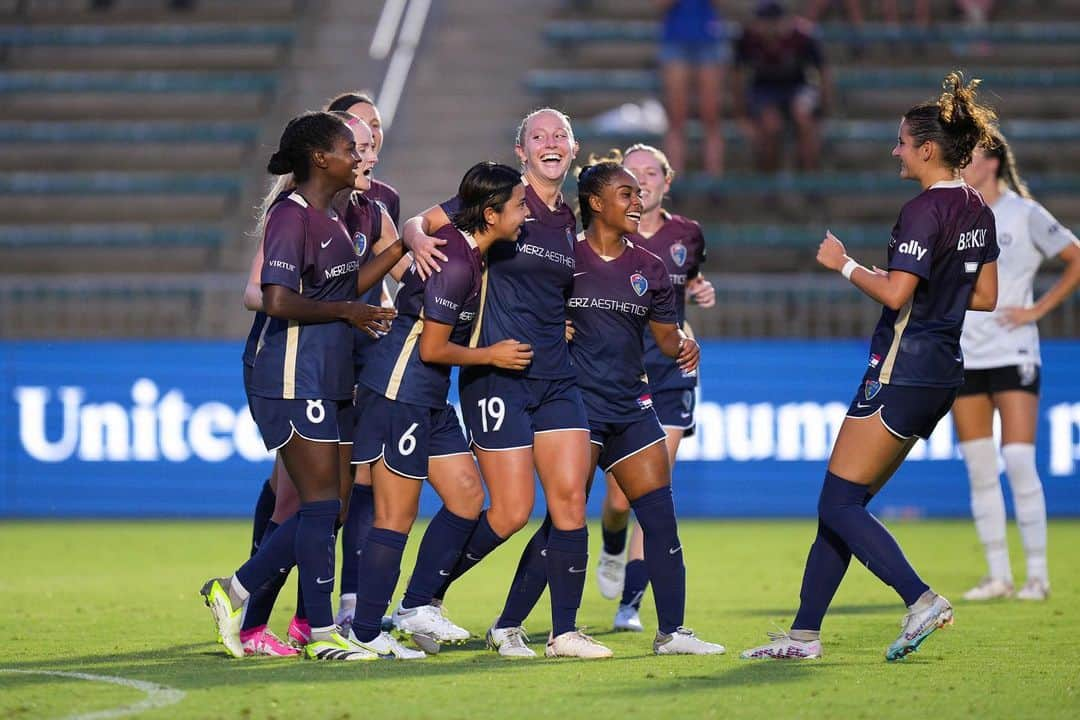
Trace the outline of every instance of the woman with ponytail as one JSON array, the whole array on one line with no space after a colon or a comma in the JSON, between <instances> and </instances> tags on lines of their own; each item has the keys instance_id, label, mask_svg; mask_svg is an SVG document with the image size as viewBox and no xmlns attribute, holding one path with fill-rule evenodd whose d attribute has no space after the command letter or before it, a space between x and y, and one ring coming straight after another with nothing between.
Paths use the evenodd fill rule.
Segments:
<instances>
[{"instance_id":1,"label":"woman with ponytail","mask_svg":"<svg viewBox=\"0 0 1080 720\"><path fill-rule=\"evenodd\" d=\"M268 449L278 451L299 495L299 511L263 540L257 552L230 577L210 579L201 589L227 653L237 658L246 654L241 635L242 618L252 594L280 575L280 569L297 565L311 627L311 640L305 652L312 659L357 660L376 658L374 654L349 644L336 630L330 598L334 580L334 541L348 474L341 471L340 439L348 438L353 382L353 326L374 334L384 332L395 311L363 304L356 297L385 274L403 255L400 241L361 271L350 233L332 201L337 193L352 188L370 161L366 148L362 159L353 133L342 119L324 111L300 115L287 125L267 168L273 176L291 173L297 186L268 209L260 277L263 311L256 318L258 340L246 379L250 408Z\"/></svg>"},{"instance_id":2,"label":"woman with ponytail","mask_svg":"<svg viewBox=\"0 0 1080 720\"><path fill-rule=\"evenodd\" d=\"M870 345L868 364L834 444L818 503L818 530L805 564L799 609L789 633L772 634L772 642L742 652L742 658L807 659L822 656L821 623L853 555L899 595L907 607L900 634L884 653L888 661L899 660L917 649L933 631L952 622L954 612L948 600L932 591L907 561L895 538L868 510L867 505L897 470L919 437L926 439L951 406L964 377L960 340L966 310L993 311L997 300L997 244L994 216L980 195L961 179L959 170L968 165L977 146L988 142L994 113L976 102L977 80L966 84L958 73L949 73L940 99L911 107L900 122L897 143L891 154L900 161L900 177L916 181L923 191L903 206L889 242L887 269L868 269L846 254L843 244L828 231L817 252L818 263L837 272L884 307Z\"/></svg>"},{"instance_id":3,"label":"woman with ponytail","mask_svg":"<svg viewBox=\"0 0 1080 720\"><path fill-rule=\"evenodd\" d=\"M995 216L1001 250L999 308L992 313L968 313L961 340L965 361L964 383L953 407L953 417L970 482L972 515L987 558L988 574L963 596L974 601L1013 597L1014 589L1006 539L1006 515L999 475L998 449L992 434L995 409L1001 416L1001 452L1012 495L1027 566L1026 582L1014 596L1024 600L1046 600L1050 589L1047 564L1047 528L1045 498L1034 460L1041 364L1037 321L1061 304L1080 284L1080 241L1031 197L1017 170L1013 153L1002 133L994 130L990 142L975 150L971 163L963 172L964 179L981 194ZM1044 260L1055 256L1065 262L1065 270L1056 283L1034 302L1034 276Z\"/></svg>"}]
</instances>

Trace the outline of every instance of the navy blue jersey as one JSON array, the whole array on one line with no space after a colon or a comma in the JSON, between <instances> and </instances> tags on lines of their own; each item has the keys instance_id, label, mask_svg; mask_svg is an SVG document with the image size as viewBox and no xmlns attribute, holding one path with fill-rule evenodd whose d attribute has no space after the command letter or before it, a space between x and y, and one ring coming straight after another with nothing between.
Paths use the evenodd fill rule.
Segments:
<instances>
[{"instance_id":1,"label":"navy blue jersey","mask_svg":"<svg viewBox=\"0 0 1080 720\"><path fill-rule=\"evenodd\" d=\"M653 404L645 381L643 333L649 332L648 321L672 324L677 322L675 295L666 266L658 257L631 242L617 258L605 262L584 239L577 241L577 266L567 312L576 330L570 350L590 421L629 421Z\"/></svg>"},{"instance_id":2,"label":"navy blue jersey","mask_svg":"<svg viewBox=\"0 0 1080 720\"><path fill-rule=\"evenodd\" d=\"M359 262L361 266L375 258L374 245L381 236L383 223L382 206L366 193L352 192L347 196L347 201L340 210L346 226L352 238ZM365 332L354 326L354 375L358 377L364 364L367 353L375 340ZM359 298L360 302L379 307L382 301L382 283L378 282Z\"/></svg>"},{"instance_id":3,"label":"navy blue jersey","mask_svg":"<svg viewBox=\"0 0 1080 720\"><path fill-rule=\"evenodd\" d=\"M396 227L400 227L399 217L400 209L400 199L398 191L390 185L377 180L373 179L369 190L363 193L369 198L379 204L386 209L390 218Z\"/></svg>"},{"instance_id":4,"label":"navy blue jersey","mask_svg":"<svg viewBox=\"0 0 1080 720\"><path fill-rule=\"evenodd\" d=\"M483 259L472 238L448 224L433 235L448 242L439 249L448 256L441 272L432 274L427 280L421 280L414 267L407 272L396 298L397 316L388 335L380 340L369 352L367 362L359 378L359 383L389 399L434 408L445 408L450 384L451 366L425 363L419 356L419 340L426 319L453 326L449 342L463 346L467 345L480 302Z\"/></svg>"},{"instance_id":5,"label":"navy blue jersey","mask_svg":"<svg viewBox=\"0 0 1080 720\"><path fill-rule=\"evenodd\" d=\"M524 372L525 377L537 379L562 379L575 377L565 340L565 304L573 283L576 219L570 207L560 201L557 210L552 211L527 184L526 199L529 215L516 242L495 243L487 253L488 268L484 283L484 301L477 319L477 330L470 344L474 346L489 346L507 338L532 345L534 359ZM441 205L451 219L460 207L460 199L456 197Z\"/></svg>"},{"instance_id":6,"label":"navy blue jersey","mask_svg":"<svg viewBox=\"0 0 1080 720\"><path fill-rule=\"evenodd\" d=\"M664 211L665 222L658 231L648 238L635 234L629 237L635 244L648 250L661 259L666 267L673 287L678 326L682 327L685 320L686 282L700 274L700 268L706 258L706 247L701 227L697 222L678 215L670 215ZM685 373L680 369L673 358L669 358L660 351L651 332L645 332L645 367L651 391L694 389L697 383L697 372Z\"/></svg>"},{"instance_id":7,"label":"navy blue jersey","mask_svg":"<svg viewBox=\"0 0 1080 720\"><path fill-rule=\"evenodd\" d=\"M997 260L999 254L994 216L979 194L960 180L936 184L905 204L893 229L888 252L888 269L912 273L920 278L913 297L898 311L884 308L871 342L869 374L883 384L937 387L959 387L963 382L963 360L960 345L962 325L981 264Z\"/></svg>"},{"instance_id":8,"label":"navy blue jersey","mask_svg":"<svg viewBox=\"0 0 1080 720\"><path fill-rule=\"evenodd\" d=\"M356 275L359 264L352 238L338 215L311 208L299 193L293 192L272 207L267 222L264 240L264 261L261 273L261 286L279 285L315 301L347 301L356 299ZM255 396L288 399L345 399L351 397L353 383L352 360L353 339L350 325L343 321L305 323L271 317L259 312L253 331L257 336L251 391Z\"/></svg>"}]
</instances>

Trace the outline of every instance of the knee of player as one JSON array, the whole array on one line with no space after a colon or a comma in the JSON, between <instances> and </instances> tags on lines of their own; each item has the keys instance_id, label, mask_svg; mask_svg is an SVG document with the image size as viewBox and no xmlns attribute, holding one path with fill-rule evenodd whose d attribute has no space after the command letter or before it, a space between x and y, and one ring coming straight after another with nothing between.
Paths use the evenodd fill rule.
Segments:
<instances>
[{"instance_id":1,"label":"knee of player","mask_svg":"<svg viewBox=\"0 0 1080 720\"><path fill-rule=\"evenodd\" d=\"M374 515L373 526L405 534L409 534L416 517L416 510L409 510L402 508L377 508Z\"/></svg>"},{"instance_id":2,"label":"knee of player","mask_svg":"<svg viewBox=\"0 0 1080 720\"><path fill-rule=\"evenodd\" d=\"M532 510L531 506L519 505L515 506L499 505L493 503L487 512L486 518L493 531L501 537L506 538L520 530L527 524Z\"/></svg>"}]
</instances>

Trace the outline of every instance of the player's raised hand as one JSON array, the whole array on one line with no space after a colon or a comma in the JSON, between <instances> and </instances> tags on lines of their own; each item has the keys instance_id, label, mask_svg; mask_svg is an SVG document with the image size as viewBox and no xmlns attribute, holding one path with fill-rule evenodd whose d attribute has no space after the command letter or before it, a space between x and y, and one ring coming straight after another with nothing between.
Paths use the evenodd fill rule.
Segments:
<instances>
[{"instance_id":1,"label":"player's raised hand","mask_svg":"<svg viewBox=\"0 0 1080 720\"><path fill-rule=\"evenodd\" d=\"M716 294L714 286L710 282L699 275L687 282L686 287L687 292L691 301L703 308L707 308L715 306L716 302Z\"/></svg>"},{"instance_id":2,"label":"player's raised hand","mask_svg":"<svg viewBox=\"0 0 1080 720\"><path fill-rule=\"evenodd\" d=\"M846 255L846 250L841 241L828 230L818 249L816 259L823 266L830 270L839 271L850 258Z\"/></svg>"},{"instance_id":3,"label":"player's raised hand","mask_svg":"<svg viewBox=\"0 0 1080 720\"><path fill-rule=\"evenodd\" d=\"M387 308L369 305L365 303L353 301L346 303L346 320L354 326L360 329L373 338L378 339L389 331L391 321L395 318L397 313L394 308Z\"/></svg>"},{"instance_id":4,"label":"player's raised hand","mask_svg":"<svg viewBox=\"0 0 1080 720\"><path fill-rule=\"evenodd\" d=\"M490 346L491 358L491 364L498 368L512 370L523 370L531 363L533 352L530 345L519 342L513 339L507 339Z\"/></svg>"},{"instance_id":5,"label":"player's raised hand","mask_svg":"<svg viewBox=\"0 0 1080 720\"><path fill-rule=\"evenodd\" d=\"M1004 327L1010 329L1037 322L1040 318L1040 314L1035 308L1015 307L1004 307L999 308L998 319L998 323Z\"/></svg>"},{"instance_id":6,"label":"player's raised hand","mask_svg":"<svg viewBox=\"0 0 1080 720\"><path fill-rule=\"evenodd\" d=\"M700 348L697 342L691 338L683 338L680 342L678 355L675 360L682 371L691 372L695 371L698 367L700 359Z\"/></svg>"}]
</instances>

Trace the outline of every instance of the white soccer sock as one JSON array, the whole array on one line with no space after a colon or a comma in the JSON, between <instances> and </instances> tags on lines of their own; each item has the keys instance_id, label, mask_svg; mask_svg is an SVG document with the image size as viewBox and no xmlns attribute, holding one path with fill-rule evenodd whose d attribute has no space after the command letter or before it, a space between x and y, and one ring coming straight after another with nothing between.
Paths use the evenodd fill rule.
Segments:
<instances>
[{"instance_id":1,"label":"white soccer sock","mask_svg":"<svg viewBox=\"0 0 1080 720\"><path fill-rule=\"evenodd\" d=\"M972 513L979 538L983 544L991 577L1012 583L1012 577L1007 546L1005 505L999 477L998 455L994 439L988 437L959 443L969 476Z\"/></svg>"},{"instance_id":2,"label":"white soccer sock","mask_svg":"<svg viewBox=\"0 0 1080 720\"><path fill-rule=\"evenodd\" d=\"M1002 454L1005 461L1007 475L1013 496L1017 522L1026 556L1028 579L1037 578L1044 581L1048 581L1047 552L1047 521L1045 499L1042 484L1037 472L1034 445L1027 443L1011 443L1002 447Z\"/></svg>"}]
</instances>

